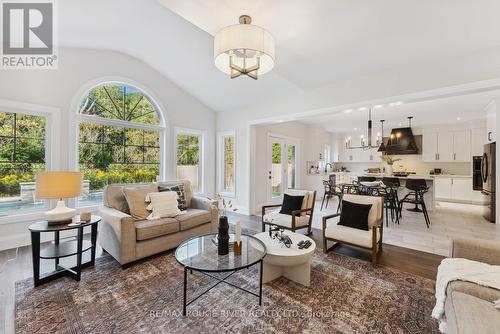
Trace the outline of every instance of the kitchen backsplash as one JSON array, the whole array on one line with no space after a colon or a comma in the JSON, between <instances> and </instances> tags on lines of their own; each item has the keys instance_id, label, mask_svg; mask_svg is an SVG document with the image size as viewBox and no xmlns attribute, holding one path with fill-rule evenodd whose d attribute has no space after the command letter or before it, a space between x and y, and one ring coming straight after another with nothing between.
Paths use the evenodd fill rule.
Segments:
<instances>
[{"instance_id":1,"label":"kitchen backsplash","mask_svg":"<svg viewBox=\"0 0 500 334\"><path fill-rule=\"evenodd\" d=\"M394 171L403 170L410 170L415 172L418 174L429 174L430 169L441 168L443 174L472 175L472 162L466 162L447 163L425 162L422 161L422 155L397 155L396 158L403 159L394 163L393 168ZM356 163L337 163L337 165L346 167L349 171L356 172L362 172L368 168L384 167L385 163L366 163L358 162Z\"/></svg>"}]
</instances>

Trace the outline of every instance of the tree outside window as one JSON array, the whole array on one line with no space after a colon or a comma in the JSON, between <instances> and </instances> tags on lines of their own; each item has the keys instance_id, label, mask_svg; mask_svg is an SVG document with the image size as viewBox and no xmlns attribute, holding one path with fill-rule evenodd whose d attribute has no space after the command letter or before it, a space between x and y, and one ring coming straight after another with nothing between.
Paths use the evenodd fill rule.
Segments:
<instances>
[{"instance_id":1,"label":"tree outside window","mask_svg":"<svg viewBox=\"0 0 500 334\"><path fill-rule=\"evenodd\" d=\"M0 213L16 211L40 207L44 205L42 201L38 201L34 196L35 184L35 174L45 170L45 153L46 121L44 116L25 115L20 113L0 112Z\"/></svg>"},{"instance_id":2,"label":"tree outside window","mask_svg":"<svg viewBox=\"0 0 500 334\"><path fill-rule=\"evenodd\" d=\"M91 90L83 100L80 106L80 114L86 116L79 126L79 163L80 169L83 173L86 187L84 196L78 200L80 205L97 204L102 203L102 190L107 184L118 183L136 183L157 181L160 171L160 135L158 110L149 98L141 91L131 86L115 84L98 86ZM108 119L117 120L124 126L109 125L104 121ZM159 128L154 130L148 128Z\"/></svg>"},{"instance_id":3,"label":"tree outside window","mask_svg":"<svg viewBox=\"0 0 500 334\"><path fill-rule=\"evenodd\" d=\"M186 179L191 181L192 187L194 192L201 192L201 187L200 175L201 169L200 163L201 143L202 139L200 135L186 134L179 133L177 136L177 162L176 173L177 179Z\"/></svg>"}]
</instances>

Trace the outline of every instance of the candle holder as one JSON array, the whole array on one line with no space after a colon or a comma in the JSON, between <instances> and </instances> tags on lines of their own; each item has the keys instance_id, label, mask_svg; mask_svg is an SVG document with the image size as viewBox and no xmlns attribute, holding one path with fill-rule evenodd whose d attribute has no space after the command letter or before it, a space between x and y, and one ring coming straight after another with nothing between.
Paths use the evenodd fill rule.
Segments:
<instances>
[{"instance_id":1,"label":"candle holder","mask_svg":"<svg viewBox=\"0 0 500 334\"><path fill-rule=\"evenodd\" d=\"M233 248L234 250L234 255L237 256L241 256L242 252L242 241L235 241L234 244Z\"/></svg>"}]
</instances>

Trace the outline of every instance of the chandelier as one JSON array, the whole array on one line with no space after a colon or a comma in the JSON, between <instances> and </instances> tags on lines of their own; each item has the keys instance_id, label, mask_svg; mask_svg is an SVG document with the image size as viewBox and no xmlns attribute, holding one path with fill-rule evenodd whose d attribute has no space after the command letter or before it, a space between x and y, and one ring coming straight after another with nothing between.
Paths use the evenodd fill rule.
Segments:
<instances>
[{"instance_id":1,"label":"chandelier","mask_svg":"<svg viewBox=\"0 0 500 334\"><path fill-rule=\"evenodd\" d=\"M275 50L275 44L273 36L266 30L258 26L251 24L251 17L247 15L243 15L239 17L239 24L229 26L222 29L215 35L214 44L214 58L215 66L224 73L229 74L231 79L244 75L256 80L259 76L271 71L274 66Z\"/></svg>"},{"instance_id":2,"label":"chandelier","mask_svg":"<svg viewBox=\"0 0 500 334\"><path fill-rule=\"evenodd\" d=\"M345 143L346 149L361 149L366 150L375 148L379 148L380 144L380 140L383 144L383 136L381 141L380 135L381 134L377 134L376 140L376 144L372 146L372 126L371 111L371 107L369 110L368 129L367 138L367 142L365 139L364 135L361 135L360 138L361 145L359 146L352 146L351 139L351 137L346 138ZM382 127L383 125L383 121L381 121L382 123Z\"/></svg>"}]
</instances>

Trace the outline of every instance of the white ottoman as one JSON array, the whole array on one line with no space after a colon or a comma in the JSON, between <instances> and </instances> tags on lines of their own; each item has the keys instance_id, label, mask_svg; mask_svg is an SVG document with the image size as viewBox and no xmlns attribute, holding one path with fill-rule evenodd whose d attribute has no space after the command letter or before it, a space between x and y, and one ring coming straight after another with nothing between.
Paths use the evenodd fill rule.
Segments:
<instances>
[{"instance_id":1,"label":"white ottoman","mask_svg":"<svg viewBox=\"0 0 500 334\"><path fill-rule=\"evenodd\" d=\"M289 249L277 240L270 239L268 232L262 232L253 236L257 238L263 242L267 249L267 254L264 259L263 268L263 284L282 276L305 286L310 286L310 279L311 259L316 247L315 241L304 235L285 230L284 234L289 236L293 243ZM312 245L306 249L298 249L298 241L307 240L312 241Z\"/></svg>"}]
</instances>

